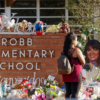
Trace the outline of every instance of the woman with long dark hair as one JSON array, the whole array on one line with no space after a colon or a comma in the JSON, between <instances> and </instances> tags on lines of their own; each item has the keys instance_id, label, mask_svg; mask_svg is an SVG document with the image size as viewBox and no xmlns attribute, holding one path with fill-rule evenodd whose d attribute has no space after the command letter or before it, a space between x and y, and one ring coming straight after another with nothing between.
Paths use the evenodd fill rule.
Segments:
<instances>
[{"instance_id":1,"label":"woman with long dark hair","mask_svg":"<svg viewBox=\"0 0 100 100\"><path fill-rule=\"evenodd\" d=\"M94 67L99 67L100 69L100 42L97 40L89 40L86 45L85 48L84 52L86 63L92 63L96 66Z\"/></svg>"},{"instance_id":2,"label":"woman with long dark hair","mask_svg":"<svg viewBox=\"0 0 100 100\"><path fill-rule=\"evenodd\" d=\"M70 33L66 36L63 49L64 56L65 55L68 57L71 64L71 65L75 64L74 69L74 70L71 74L67 75L62 75L63 81L65 83L66 91L66 98L70 98L68 97L74 98L78 98L78 94L81 87L82 79L82 65L86 64L85 63L85 60L83 55L81 51L77 46L76 48L77 42L77 37L74 33Z\"/></svg>"}]
</instances>

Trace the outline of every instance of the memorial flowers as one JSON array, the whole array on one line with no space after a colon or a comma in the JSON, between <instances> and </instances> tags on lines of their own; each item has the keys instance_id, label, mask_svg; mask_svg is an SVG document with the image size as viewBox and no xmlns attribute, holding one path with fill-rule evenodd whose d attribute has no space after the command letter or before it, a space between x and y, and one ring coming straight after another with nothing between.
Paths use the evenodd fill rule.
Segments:
<instances>
[{"instance_id":1,"label":"memorial flowers","mask_svg":"<svg viewBox=\"0 0 100 100\"><path fill-rule=\"evenodd\" d=\"M80 46L80 48L84 54L84 50L85 48L86 42L89 42L87 41L92 39L91 33L93 35L98 33L99 31L99 29L94 25L96 24L91 24L89 28L82 27L81 29L77 29L79 30L75 33L79 34L77 35L80 36L78 40L78 44L77 42L78 46L79 48Z\"/></svg>"},{"instance_id":2,"label":"memorial flowers","mask_svg":"<svg viewBox=\"0 0 100 100\"><path fill-rule=\"evenodd\" d=\"M33 81L28 81L30 80L20 78L19 80L21 81L12 86L8 86L7 82L5 80L4 84L0 85L0 91L1 95L0 93L1 98L4 97L8 99L10 98L15 99L22 99L24 98L34 100L49 100L49 99L51 100L51 98L57 100L59 100L55 98L58 97L60 97L63 93L63 97L64 99L64 94L65 94L61 88L59 87L58 86L58 82L55 80L49 79L45 79L43 83L44 84L40 84L42 85L36 88L36 84L34 84L33 85L34 80L33 78ZM35 87L33 86L35 85ZM8 88L9 87L11 88Z\"/></svg>"}]
</instances>

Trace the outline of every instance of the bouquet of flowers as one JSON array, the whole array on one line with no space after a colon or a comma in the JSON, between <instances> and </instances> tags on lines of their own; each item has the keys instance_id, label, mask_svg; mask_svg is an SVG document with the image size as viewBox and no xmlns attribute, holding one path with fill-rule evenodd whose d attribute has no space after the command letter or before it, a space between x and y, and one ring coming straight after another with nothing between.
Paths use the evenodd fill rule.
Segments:
<instances>
[{"instance_id":1,"label":"bouquet of flowers","mask_svg":"<svg viewBox=\"0 0 100 100\"><path fill-rule=\"evenodd\" d=\"M38 88L36 88L37 94L45 93L46 97L46 100L49 100L50 98L50 100L58 97L59 98L62 94L64 98L65 93L63 92L61 88L58 87L58 83L59 84L56 80L45 79L43 84L41 84L43 85ZM58 99L57 98L57 100L58 100Z\"/></svg>"},{"instance_id":2,"label":"bouquet of flowers","mask_svg":"<svg viewBox=\"0 0 100 100\"><path fill-rule=\"evenodd\" d=\"M84 52L86 41L86 36L83 32L83 34L81 34L81 38L78 39L78 41L77 45L82 51L83 52Z\"/></svg>"},{"instance_id":3,"label":"bouquet of flowers","mask_svg":"<svg viewBox=\"0 0 100 100\"><path fill-rule=\"evenodd\" d=\"M94 88L92 87L87 87L86 90L89 94L89 96L90 96L94 94Z\"/></svg>"},{"instance_id":4,"label":"bouquet of flowers","mask_svg":"<svg viewBox=\"0 0 100 100\"><path fill-rule=\"evenodd\" d=\"M100 82L100 75L97 79L98 82Z\"/></svg>"}]
</instances>

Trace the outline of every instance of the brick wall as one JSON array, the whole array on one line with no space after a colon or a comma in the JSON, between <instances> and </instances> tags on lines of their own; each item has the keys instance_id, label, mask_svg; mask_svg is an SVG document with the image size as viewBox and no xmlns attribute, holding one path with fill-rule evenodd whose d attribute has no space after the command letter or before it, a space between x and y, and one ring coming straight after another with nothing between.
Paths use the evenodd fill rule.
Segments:
<instances>
[{"instance_id":1,"label":"brick wall","mask_svg":"<svg viewBox=\"0 0 100 100\"><path fill-rule=\"evenodd\" d=\"M6 69L4 70L2 70L0 66L0 76L1 76L0 80L4 78L17 78L15 77L20 78L18 77L27 78L25 77L29 76L29 78L33 78L33 74L35 74L32 72L36 72L36 78L47 78L49 74L50 75L55 76L55 79L59 82L59 86L63 86L62 78L60 74L59 76L57 73L57 60L60 55L62 50L63 50L63 46L65 37L65 34L63 33L46 33L46 35L42 36L25 35L0 35L0 55L2 55L2 51L3 49L6 53L6 51L9 50L11 56L12 49L13 50L18 50L17 57L18 58L14 58L10 56L11 57L4 57L0 56L0 63L5 62L7 63L2 65L2 67ZM26 43L26 39L28 38L32 38L33 42L33 45L31 46L27 46L25 42L25 46L19 46L19 44L18 42L16 46L12 46L9 44L9 40L12 38L17 38L15 39L19 40L19 38L24 38ZM24 68L21 70L17 70L15 67L15 66L18 62L22 62L25 66L27 62L32 62L35 67L35 63L37 62L38 66L39 69L40 67L40 70L36 70L34 66L32 70L26 70L28 69ZM27 55L27 50L33 50L33 54L35 50L39 50L38 51L40 55L40 57L38 58L31 57L30 59ZM19 50L26 50L26 57L21 57L20 59L19 54ZM47 56L46 58L42 58L41 55L41 50L45 50L47 51ZM2 38L6 38L8 39L7 46L2 46ZM11 63L14 62L14 68L13 70L8 68L8 63ZM54 50L54 53L52 58L51 58L49 53L48 52L50 50ZM19 67L21 67L20 65Z\"/></svg>"}]
</instances>

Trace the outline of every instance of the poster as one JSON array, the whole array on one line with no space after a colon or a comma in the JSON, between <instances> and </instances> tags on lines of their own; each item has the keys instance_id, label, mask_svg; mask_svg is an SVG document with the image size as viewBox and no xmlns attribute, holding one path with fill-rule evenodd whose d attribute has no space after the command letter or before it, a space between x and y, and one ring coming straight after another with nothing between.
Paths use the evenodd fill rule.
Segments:
<instances>
[{"instance_id":1,"label":"poster","mask_svg":"<svg viewBox=\"0 0 100 100\"><path fill-rule=\"evenodd\" d=\"M86 63L83 67L83 76L86 80L87 81L95 81L99 82L100 80L100 76L99 78L100 72L100 42L97 40L89 40L86 44L84 52Z\"/></svg>"}]
</instances>

